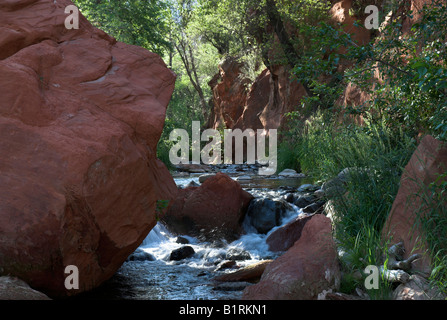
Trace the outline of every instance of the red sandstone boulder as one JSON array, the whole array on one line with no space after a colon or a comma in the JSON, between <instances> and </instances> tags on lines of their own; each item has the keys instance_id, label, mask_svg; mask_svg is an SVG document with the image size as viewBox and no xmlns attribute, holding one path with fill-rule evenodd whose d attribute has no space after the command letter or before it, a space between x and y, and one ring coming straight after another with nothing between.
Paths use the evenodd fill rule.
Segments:
<instances>
[{"instance_id":1,"label":"red sandstone boulder","mask_svg":"<svg viewBox=\"0 0 447 320\"><path fill-rule=\"evenodd\" d=\"M223 173L217 173L216 175L209 178L199 187L191 187L180 190L177 197L163 219L170 230L176 233L194 236L199 236L203 235L209 239L222 237L229 240L234 240L240 235L242 230L241 225L249 204L253 197L252 195L242 189L239 183Z\"/></svg>"},{"instance_id":2,"label":"red sandstone boulder","mask_svg":"<svg viewBox=\"0 0 447 320\"><path fill-rule=\"evenodd\" d=\"M167 169L156 157L156 147L163 128L166 108L174 87L175 77L159 56L141 48L120 43L94 27L81 15L79 29L67 30L64 25L66 6L73 4L69 0L3 1L0 5L0 155L0 264L2 273L17 276L35 288L53 297L73 295L96 287L112 276L125 260L140 244L156 223L156 200L172 200L178 191ZM76 265L79 271L79 290L65 290L65 266Z\"/></svg>"},{"instance_id":3,"label":"red sandstone boulder","mask_svg":"<svg viewBox=\"0 0 447 320\"><path fill-rule=\"evenodd\" d=\"M315 215L306 224L303 229L300 239L284 254L267 266L263 274L259 283L245 289L243 295L243 299L252 300L304 300L317 299L318 295L326 290L335 289L339 286L340 278L340 271L338 262L336 248L332 236L331 223L330 219L322 215Z\"/></svg>"},{"instance_id":4,"label":"red sandstone boulder","mask_svg":"<svg viewBox=\"0 0 447 320\"><path fill-rule=\"evenodd\" d=\"M423 255L422 259L413 262L413 269L427 273L430 272L430 258L427 252L427 246L423 238L423 232L418 223L418 216L425 217L429 207L433 207L437 205L430 197L424 197L424 194L428 195L427 191L430 184L434 182L441 183L446 180L438 179L440 174L447 172L447 145L436 139L430 136L426 136L422 140L420 144L405 168L400 183L400 187L382 233L384 237L391 240L392 244L403 241L405 249L405 254L403 258L406 259L412 254L419 253Z\"/></svg>"},{"instance_id":5,"label":"red sandstone boulder","mask_svg":"<svg viewBox=\"0 0 447 320\"><path fill-rule=\"evenodd\" d=\"M286 251L293 246L296 241L300 239L303 229L307 222L311 219L313 215L308 216L299 216L294 220L272 232L266 239L270 251L275 252Z\"/></svg>"}]
</instances>

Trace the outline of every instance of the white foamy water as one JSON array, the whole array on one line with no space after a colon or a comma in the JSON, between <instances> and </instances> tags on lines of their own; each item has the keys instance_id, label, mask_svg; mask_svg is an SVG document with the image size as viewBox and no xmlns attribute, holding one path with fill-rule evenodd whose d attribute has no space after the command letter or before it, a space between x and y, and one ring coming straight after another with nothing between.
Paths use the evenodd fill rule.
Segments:
<instances>
[{"instance_id":1,"label":"white foamy water","mask_svg":"<svg viewBox=\"0 0 447 320\"><path fill-rule=\"evenodd\" d=\"M195 252L194 256L179 262L169 261L171 252L185 245L177 243L177 235L171 234L167 228L161 222L152 230L144 241L140 248L154 256L158 260L163 261L167 264L185 264L191 267L202 268L215 268L216 264L224 260L227 250L234 248L244 250L250 254L251 259L238 261L238 265L243 266L258 262L261 260L270 259L278 254L269 251L266 241L267 237L277 229L295 219L298 215L302 214L302 210L291 203L290 205L292 207L282 219L280 225L270 230L268 234L261 234L257 233L255 228L250 225L249 217L246 218L243 224L244 234L238 239L223 246L217 247L210 243L202 242L195 238L184 235L179 235L190 241L187 245L192 247ZM258 197L280 198L280 193L276 190L251 190L251 193ZM198 178L184 178L180 179L176 179L177 185L186 186L192 181L198 182Z\"/></svg>"},{"instance_id":2,"label":"white foamy water","mask_svg":"<svg viewBox=\"0 0 447 320\"><path fill-rule=\"evenodd\" d=\"M267 234L258 234L251 224L248 216L243 223L245 233L238 239L230 243L221 243L217 246L211 243L202 242L192 236L180 235L188 240L190 244L183 244L177 243L178 235L173 234L161 223L157 224L144 241L139 249L151 254L156 261L129 261L124 264L113 278L110 285L103 293L107 298L141 300L195 300L240 299L243 291L224 291L215 289L212 279L220 274L235 271L231 269L216 272L216 267L222 262L226 260L226 256L230 249L242 250L250 254L250 259L236 261L237 265L243 267L267 259L273 259L277 257L277 253L270 252L265 239L280 226L274 228ZM283 192L276 189L261 189L252 187L246 190L256 197L268 197L274 199L281 199ZM192 257L178 261L170 261L171 252L186 245L194 249L195 253ZM281 225L288 223L302 213L302 210L292 204L291 209L282 220ZM185 187L192 181L199 183L198 177L174 179L178 186ZM96 298L100 297L102 293L97 293Z\"/></svg>"}]
</instances>

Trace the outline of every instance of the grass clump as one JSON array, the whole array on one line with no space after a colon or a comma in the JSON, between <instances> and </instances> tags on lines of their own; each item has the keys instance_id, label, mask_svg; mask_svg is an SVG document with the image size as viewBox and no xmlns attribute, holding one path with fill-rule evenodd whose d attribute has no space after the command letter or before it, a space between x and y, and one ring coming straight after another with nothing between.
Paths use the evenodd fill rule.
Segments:
<instances>
[{"instance_id":1,"label":"grass clump","mask_svg":"<svg viewBox=\"0 0 447 320\"><path fill-rule=\"evenodd\" d=\"M328 112L319 112L308 120L294 146L296 161L304 173L311 175L316 180L328 183L340 179L342 188L333 194L327 195L337 215L334 220L335 237L339 247L347 253L342 258L346 282L342 282L342 290L348 290L356 284L361 284L362 280L354 280L351 274L362 271L369 265L381 266L386 255L386 245L381 242L381 232L398 190L401 176L404 167L408 162L416 147L415 140L400 130L386 126L384 122L372 121L365 117L363 126L355 124L341 125L339 118ZM368 294L375 299L390 299L391 288L385 281L381 281L380 290L369 290ZM338 176L344 170L344 176ZM366 276L362 274L363 281Z\"/></svg>"}]
</instances>

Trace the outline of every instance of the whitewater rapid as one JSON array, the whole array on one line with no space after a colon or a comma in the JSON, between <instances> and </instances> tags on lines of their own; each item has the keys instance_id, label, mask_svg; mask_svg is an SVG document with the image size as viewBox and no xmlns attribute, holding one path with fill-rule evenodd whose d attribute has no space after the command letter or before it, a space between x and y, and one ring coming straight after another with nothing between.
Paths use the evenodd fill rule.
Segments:
<instances>
[{"instance_id":1,"label":"whitewater rapid","mask_svg":"<svg viewBox=\"0 0 447 320\"><path fill-rule=\"evenodd\" d=\"M236 300L241 298L243 290L229 291L216 289L213 279L221 274L236 271L233 269L217 270L219 263L225 261L227 253L231 249L247 252L251 255L249 259L236 261L238 266L242 267L269 259L275 259L279 254L270 251L266 242L267 237L278 228L288 223L299 215L303 214L302 209L290 204L292 209L282 218L281 225L274 228L267 234L259 234L250 224L248 215L243 223L244 233L240 238L230 243L223 243L217 240L218 244L199 241L199 239L184 235L174 235L160 222L154 227L138 249L152 255L153 260L139 261L126 261L104 288L92 294L93 299L105 298L109 299L148 300ZM284 191L277 188L258 188L243 188L256 197L268 197L272 199L283 199ZM170 261L171 252L185 245L192 247L195 252L194 256L178 261ZM198 177L175 179L178 186L184 187L193 181L199 184ZM178 243L178 236L188 240L188 244Z\"/></svg>"}]
</instances>

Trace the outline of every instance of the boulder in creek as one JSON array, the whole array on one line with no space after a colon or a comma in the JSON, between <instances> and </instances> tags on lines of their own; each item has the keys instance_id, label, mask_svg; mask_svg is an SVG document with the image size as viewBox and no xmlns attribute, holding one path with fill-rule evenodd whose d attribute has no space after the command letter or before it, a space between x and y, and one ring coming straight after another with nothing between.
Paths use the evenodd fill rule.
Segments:
<instances>
[{"instance_id":1,"label":"boulder in creek","mask_svg":"<svg viewBox=\"0 0 447 320\"><path fill-rule=\"evenodd\" d=\"M249 220L250 225L254 227L258 233L266 234L273 228L280 225L282 219L286 216L288 212L293 211L293 207L285 201L281 200L274 200L267 198L258 198L251 201L247 211L247 216Z\"/></svg>"},{"instance_id":2,"label":"boulder in creek","mask_svg":"<svg viewBox=\"0 0 447 320\"><path fill-rule=\"evenodd\" d=\"M219 173L209 178L199 187L191 187L180 190L177 197L170 208L162 219L170 231L179 234L187 235L195 237L200 237L204 236L206 240L214 240L219 239L234 240L238 238L242 231L242 222L244 218L250 202L254 196L243 190L239 183L223 173Z\"/></svg>"},{"instance_id":3,"label":"boulder in creek","mask_svg":"<svg viewBox=\"0 0 447 320\"><path fill-rule=\"evenodd\" d=\"M190 246L184 246L174 250L171 252L169 260L172 261L178 261L191 257L195 254L195 250Z\"/></svg>"},{"instance_id":4,"label":"boulder in creek","mask_svg":"<svg viewBox=\"0 0 447 320\"><path fill-rule=\"evenodd\" d=\"M340 284L341 275L336 248L332 235L331 223L330 219L322 215L314 215L304 226L300 239L285 253L268 265L263 273L260 282L245 289L243 295L242 299L249 300L308 300L317 299L319 294L325 291L333 290L337 291Z\"/></svg>"},{"instance_id":5,"label":"boulder in creek","mask_svg":"<svg viewBox=\"0 0 447 320\"><path fill-rule=\"evenodd\" d=\"M66 30L64 23L67 16L64 9L73 2L66 0L1 1L0 9L0 134L0 264L3 274L17 276L34 288L53 298L71 296L97 287L114 274L131 253L135 251L156 223L157 200L174 200L177 188L165 165L156 158L156 148L163 129L166 110L174 88L175 76L159 56L142 48L121 43L94 27L80 14L79 29ZM65 289L65 267L75 265L79 272L79 290Z\"/></svg>"}]
</instances>

